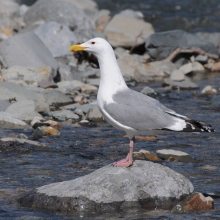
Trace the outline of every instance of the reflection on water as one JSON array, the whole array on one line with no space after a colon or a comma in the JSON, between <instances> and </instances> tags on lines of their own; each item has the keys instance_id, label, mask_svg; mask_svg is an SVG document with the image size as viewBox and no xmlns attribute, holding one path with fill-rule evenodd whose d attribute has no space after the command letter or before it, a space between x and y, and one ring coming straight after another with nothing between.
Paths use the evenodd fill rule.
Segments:
<instances>
[{"instance_id":1,"label":"reflection on water","mask_svg":"<svg viewBox=\"0 0 220 220\"><path fill-rule=\"evenodd\" d=\"M10 219L21 216L31 216L42 217L42 219L79 219L79 216L72 217L45 212L22 208L7 204L6 200L11 196L28 189L40 186L54 182L69 180L85 175L97 169L122 158L127 154L129 148L128 144L128 140L123 138L124 132L116 130L107 124L101 124L95 128L88 128L76 127L70 124L63 124L60 137L48 137L40 140L48 145L42 148L33 146L19 145L14 148L10 148L10 146L6 149L1 148L0 159L1 172L0 179L0 219ZM187 91L171 92L168 96L160 97L161 102L180 113L199 120L212 124L216 129L215 133L192 134L186 133L165 134L157 137L155 141L137 141L135 145L135 151L145 149L154 152L159 149L168 148L185 151L191 155L196 161L192 163L160 162L182 174L192 181L196 191L204 193L213 193L220 194L219 181L220 183L220 173L219 169L220 165L220 143L219 134L220 114L219 109L213 109L210 100L210 96L201 96L199 90L195 91ZM93 217L92 219L141 219L144 217L155 219L173 219L174 215L167 211L161 211L159 210L148 212L144 210L132 210L132 212L122 213L116 213ZM215 210L211 212L191 213L184 215L184 219L216 219L220 218L220 200L215 198ZM208 84L218 88L220 81L220 77L214 74L207 74L205 75L197 75L193 78L202 88ZM0 130L0 137L5 137L12 133L24 133L31 138L32 136L32 131L15 130ZM150 85L154 88L159 87L159 83L154 83ZM143 85L139 85L135 89L140 91ZM175 219L182 219L183 216L175 216ZM83 219L91 219L85 215Z\"/></svg>"}]
</instances>

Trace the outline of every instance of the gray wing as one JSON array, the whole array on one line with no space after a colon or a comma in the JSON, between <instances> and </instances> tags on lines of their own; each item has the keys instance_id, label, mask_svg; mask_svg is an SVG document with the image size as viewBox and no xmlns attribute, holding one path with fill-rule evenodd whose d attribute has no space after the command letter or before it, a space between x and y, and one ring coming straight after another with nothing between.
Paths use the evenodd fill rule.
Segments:
<instances>
[{"instance_id":1,"label":"gray wing","mask_svg":"<svg viewBox=\"0 0 220 220\"><path fill-rule=\"evenodd\" d=\"M113 100L115 103L108 104L104 104L104 108L107 113L114 119L124 125L135 129L140 131L147 130L158 129L162 129L174 125L176 122L175 116L171 116L177 114L173 110L169 109L163 105L158 101L152 98L135 91L128 89L125 90L118 93L113 96Z\"/></svg>"}]
</instances>

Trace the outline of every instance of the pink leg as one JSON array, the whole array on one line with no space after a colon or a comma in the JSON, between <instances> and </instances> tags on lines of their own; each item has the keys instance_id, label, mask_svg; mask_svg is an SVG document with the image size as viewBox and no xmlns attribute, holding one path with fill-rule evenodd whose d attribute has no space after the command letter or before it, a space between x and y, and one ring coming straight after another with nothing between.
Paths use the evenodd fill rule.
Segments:
<instances>
[{"instance_id":1,"label":"pink leg","mask_svg":"<svg viewBox=\"0 0 220 220\"><path fill-rule=\"evenodd\" d=\"M126 158L112 164L114 167L128 167L132 165L133 163L133 150L135 139L136 138L134 138L130 140L130 151Z\"/></svg>"}]
</instances>

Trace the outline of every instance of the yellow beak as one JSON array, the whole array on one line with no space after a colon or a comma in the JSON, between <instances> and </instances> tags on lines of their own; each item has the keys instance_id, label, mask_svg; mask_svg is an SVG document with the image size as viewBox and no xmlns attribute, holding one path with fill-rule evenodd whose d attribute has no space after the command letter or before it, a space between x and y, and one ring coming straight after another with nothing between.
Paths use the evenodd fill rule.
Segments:
<instances>
[{"instance_id":1,"label":"yellow beak","mask_svg":"<svg viewBox=\"0 0 220 220\"><path fill-rule=\"evenodd\" d=\"M76 44L78 45L73 45L69 48L70 52L82 51L82 50L86 49L86 47L82 47L81 44Z\"/></svg>"}]
</instances>

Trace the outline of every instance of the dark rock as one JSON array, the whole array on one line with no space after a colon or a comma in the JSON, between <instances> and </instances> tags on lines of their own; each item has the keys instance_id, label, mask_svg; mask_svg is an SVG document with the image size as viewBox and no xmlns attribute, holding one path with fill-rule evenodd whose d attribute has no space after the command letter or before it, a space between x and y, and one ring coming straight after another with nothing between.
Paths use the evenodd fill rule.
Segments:
<instances>
[{"instance_id":1,"label":"dark rock","mask_svg":"<svg viewBox=\"0 0 220 220\"><path fill-rule=\"evenodd\" d=\"M51 53L48 49L43 43L34 33L30 32L13 36L4 41L0 43L0 62L2 62L4 67L7 68L14 66L34 67L38 67L49 66L53 68L56 74L59 66L58 63L53 57Z\"/></svg>"},{"instance_id":2,"label":"dark rock","mask_svg":"<svg viewBox=\"0 0 220 220\"><path fill-rule=\"evenodd\" d=\"M32 126L34 130L35 129L39 127L46 126L50 126L50 124L49 123L45 123L41 122L41 123L38 122L36 123Z\"/></svg>"},{"instance_id":3,"label":"dark rock","mask_svg":"<svg viewBox=\"0 0 220 220\"><path fill-rule=\"evenodd\" d=\"M172 208L171 213L176 214L184 214L186 212L181 205L176 205Z\"/></svg>"},{"instance_id":4,"label":"dark rock","mask_svg":"<svg viewBox=\"0 0 220 220\"><path fill-rule=\"evenodd\" d=\"M156 152L159 158L167 160L168 159L171 157L175 158L180 162L192 162L194 161L192 157L188 154L184 152L175 150L168 149L164 149L162 150L157 150L157 152Z\"/></svg>"},{"instance_id":5,"label":"dark rock","mask_svg":"<svg viewBox=\"0 0 220 220\"><path fill-rule=\"evenodd\" d=\"M148 54L155 59L159 60L167 58L176 48L184 48L195 47L200 48L205 51L209 53L218 55L218 51L216 47L215 47L213 43L201 40L197 37L181 30L172 30L174 31L169 31L157 33L150 35L146 41L145 46L146 49Z\"/></svg>"},{"instance_id":6,"label":"dark rock","mask_svg":"<svg viewBox=\"0 0 220 220\"><path fill-rule=\"evenodd\" d=\"M176 202L193 192L193 186L190 181L180 174L174 171L169 168L159 164L145 161L135 161L133 165L129 168L115 167L109 165L95 171L85 176L72 180L58 183L54 183L40 187L35 190L24 195L20 195L17 201L23 206L52 211L71 213L80 212L108 212L117 211L125 209L130 209L131 206L142 207L148 209L156 209L154 208L168 209L172 208L176 203Z\"/></svg>"},{"instance_id":7,"label":"dark rock","mask_svg":"<svg viewBox=\"0 0 220 220\"><path fill-rule=\"evenodd\" d=\"M47 47L50 51L54 57L59 57L64 56L72 54L71 53L68 48L74 44L78 43L78 40L74 33L75 32L70 31L70 30L66 25L57 23L58 22L48 22L44 24L35 29L34 32L42 41Z\"/></svg>"},{"instance_id":8,"label":"dark rock","mask_svg":"<svg viewBox=\"0 0 220 220\"><path fill-rule=\"evenodd\" d=\"M41 127L37 127L34 131L33 135L33 139L36 140L37 140L43 137L43 136L47 136L48 134L48 133L44 131Z\"/></svg>"}]
</instances>

